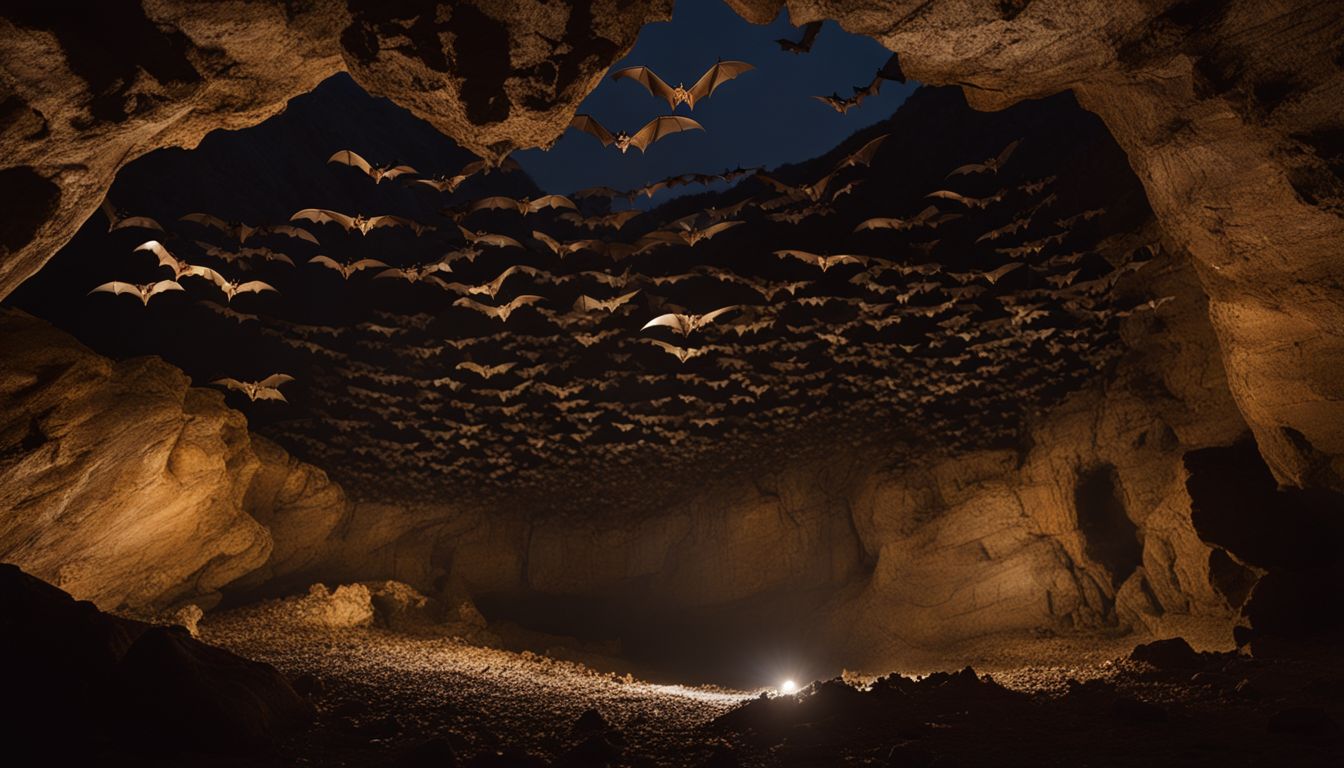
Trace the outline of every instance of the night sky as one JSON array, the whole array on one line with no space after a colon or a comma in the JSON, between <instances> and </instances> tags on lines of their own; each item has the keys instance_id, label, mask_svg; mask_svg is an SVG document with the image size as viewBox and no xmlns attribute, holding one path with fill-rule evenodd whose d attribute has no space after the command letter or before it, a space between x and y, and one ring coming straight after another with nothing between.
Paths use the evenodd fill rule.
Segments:
<instances>
[{"instance_id":1,"label":"night sky","mask_svg":"<svg viewBox=\"0 0 1344 768\"><path fill-rule=\"evenodd\" d=\"M533 178L547 192L565 193L600 184L624 190L686 172L717 172L740 165L771 167L820 155L857 130L888 117L917 86L884 80L881 92L844 116L810 96L852 93L852 86L867 85L891 53L871 38L848 34L832 22L826 22L809 54L784 53L773 40L783 37L798 40L803 32L790 24L785 11L770 25L750 25L719 0L677 0L673 21L646 25L630 55L612 68L646 65L671 86L683 83L689 88L718 58L744 60L757 68L725 84L692 111L680 104L675 114L692 117L707 128L664 137L642 156L636 148L624 155L587 134L571 129L550 151L528 150L513 155ZM653 117L670 113L665 101L655 98L633 80L612 81L609 77L584 101L580 111L592 116L613 133L619 130L635 131ZM655 205L678 193L702 191L698 186L659 193L651 202Z\"/></svg>"}]
</instances>

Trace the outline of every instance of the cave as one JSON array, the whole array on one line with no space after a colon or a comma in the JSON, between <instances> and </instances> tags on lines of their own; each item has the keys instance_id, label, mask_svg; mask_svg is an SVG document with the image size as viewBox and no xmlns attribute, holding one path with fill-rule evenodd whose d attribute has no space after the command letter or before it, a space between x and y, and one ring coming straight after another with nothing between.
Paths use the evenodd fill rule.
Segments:
<instances>
[{"instance_id":1,"label":"cave","mask_svg":"<svg viewBox=\"0 0 1344 768\"><path fill-rule=\"evenodd\" d=\"M619 766L1340 765L1344 746L1344 141L1344 15L1336 3L1173 0L1109 3L744 0L117 2L95 4L12 2L0 7L0 475L0 654L9 702L0 751L13 764L457 766Z\"/></svg>"}]
</instances>

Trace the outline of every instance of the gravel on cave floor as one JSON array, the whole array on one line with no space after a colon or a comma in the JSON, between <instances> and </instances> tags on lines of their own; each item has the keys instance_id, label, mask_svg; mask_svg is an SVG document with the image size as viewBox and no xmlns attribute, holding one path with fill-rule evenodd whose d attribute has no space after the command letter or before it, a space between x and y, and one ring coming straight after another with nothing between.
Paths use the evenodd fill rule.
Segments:
<instances>
[{"instance_id":1,"label":"gravel on cave floor","mask_svg":"<svg viewBox=\"0 0 1344 768\"><path fill-rule=\"evenodd\" d=\"M216 614L201 625L202 639L275 666L294 680L309 674L322 682L311 696L319 713L315 727L286 741L272 764L354 766L419 765L403 761L414 746L437 737L451 745L462 766L601 765L606 752L618 766L1037 765L1343 765L1344 665L1336 655L1317 662L1265 662L1229 654L1204 655L1197 668L1161 669L1129 660L1098 661L1095 650L1078 663L995 669L993 685L964 674L875 687L857 699L838 682L815 688L792 701L757 701L760 692L653 684L534 654L483 648L431 633L400 633L378 628L331 629L295 623L280 608L265 604ZM585 711L599 711L603 722L590 730L582 726ZM544 759L539 763L517 759L522 753ZM504 752L514 759L485 758Z\"/></svg>"}]
</instances>

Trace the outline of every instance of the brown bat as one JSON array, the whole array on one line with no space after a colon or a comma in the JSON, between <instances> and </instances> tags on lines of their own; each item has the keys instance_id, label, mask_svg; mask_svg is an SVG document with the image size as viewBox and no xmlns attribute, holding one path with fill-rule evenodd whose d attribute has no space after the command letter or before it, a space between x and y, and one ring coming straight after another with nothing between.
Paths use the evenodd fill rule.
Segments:
<instances>
[{"instance_id":1,"label":"brown bat","mask_svg":"<svg viewBox=\"0 0 1344 768\"><path fill-rule=\"evenodd\" d=\"M286 254L264 247L241 247L236 252L201 241L193 241L206 255L217 258L230 264L237 264L244 269L250 268L250 259L258 257L265 261L272 261L294 266L293 260Z\"/></svg>"},{"instance_id":2,"label":"brown bat","mask_svg":"<svg viewBox=\"0 0 1344 768\"><path fill-rule=\"evenodd\" d=\"M776 190L785 194L791 199L807 199L813 202L819 202L829 184L837 173L833 171L814 183L795 186L787 184L762 173L755 174L757 177Z\"/></svg>"},{"instance_id":3,"label":"brown bat","mask_svg":"<svg viewBox=\"0 0 1344 768\"><path fill-rule=\"evenodd\" d=\"M860 149L841 160L835 167L837 171L846 167L856 167L860 165L869 167L883 141L887 139L890 134L884 134L867 142Z\"/></svg>"},{"instance_id":4,"label":"brown bat","mask_svg":"<svg viewBox=\"0 0 1344 768\"><path fill-rule=\"evenodd\" d=\"M99 285L90 291L89 295L100 292L118 295L126 294L135 296L141 300L143 305L147 306L150 299L165 292L186 290L174 280L163 280L152 283L144 284L135 284L119 281L112 281Z\"/></svg>"},{"instance_id":5,"label":"brown bat","mask_svg":"<svg viewBox=\"0 0 1344 768\"><path fill-rule=\"evenodd\" d=\"M294 380L292 376L284 374L274 374L259 381L242 381L232 378L224 378L213 381L213 385L221 386L246 395L250 401L265 400L277 400L283 402L288 402L277 387Z\"/></svg>"},{"instance_id":6,"label":"brown bat","mask_svg":"<svg viewBox=\"0 0 1344 768\"><path fill-rule=\"evenodd\" d=\"M636 290L631 292L605 300L595 299L584 294L580 294L573 306L575 312L585 312L603 311L612 313L633 299L640 291Z\"/></svg>"},{"instance_id":7,"label":"brown bat","mask_svg":"<svg viewBox=\"0 0 1344 768\"><path fill-rule=\"evenodd\" d=\"M473 231L459 225L459 230L468 243L475 245L486 245L496 247L512 247L523 248L522 243L511 237L497 234Z\"/></svg>"},{"instance_id":8,"label":"brown bat","mask_svg":"<svg viewBox=\"0 0 1344 768\"><path fill-rule=\"evenodd\" d=\"M684 337L695 331L707 326L719 317L728 312L738 309L737 305L730 305L701 315L673 313L667 313L656 317L644 325L640 330L642 331L652 327L661 326L669 327Z\"/></svg>"},{"instance_id":9,"label":"brown bat","mask_svg":"<svg viewBox=\"0 0 1344 768\"><path fill-rule=\"evenodd\" d=\"M984 209L994 203L1001 201L1004 197L1004 192L1001 191L984 198L971 198L949 190L936 190L925 197L944 199L959 203L971 209Z\"/></svg>"},{"instance_id":10,"label":"brown bat","mask_svg":"<svg viewBox=\"0 0 1344 768\"><path fill-rule=\"evenodd\" d=\"M472 361L459 362L455 367L459 370L465 370L476 374L486 380L493 378L494 376L506 374L518 364L515 362L508 362L496 365L488 366L481 365Z\"/></svg>"},{"instance_id":11,"label":"brown bat","mask_svg":"<svg viewBox=\"0 0 1344 768\"><path fill-rule=\"evenodd\" d=\"M958 175L985 173L997 174L1006 163L1021 142L1016 140L1007 145L996 157L989 158L979 163L972 163L961 166L955 169L948 174L947 178Z\"/></svg>"},{"instance_id":12,"label":"brown bat","mask_svg":"<svg viewBox=\"0 0 1344 768\"><path fill-rule=\"evenodd\" d=\"M536 276L542 274L541 270L529 266L515 264L502 271L495 279L481 285L464 285L460 283L452 283L442 282L441 287L463 295L485 295L494 300L508 278L516 274L527 274L531 276Z\"/></svg>"},{"instance_id":13,"label":"brown bat","mask_svg":"<svg viewBox=\"0 0 1344 768\"><path fill-rule=\"evenodd\" d=\"M425 280L438 273L451 271L450 267L442 262L435 262L428 264L397 268L388 268L375 275L375 279L399 278L411 283L415 283Z\"/></svg>"},{"instance_id":14,"label":"brown bat","mask_svg":"<svg viewBox=\"0 0 1344 768\"><path fill-rule=\"evenodd\" d=\"M541 296L523 294L500 306L492 306L480 303L470 298L464 297L458 299L453 302L453 306L460 306L472 309L489 317L493 317L503 322L507 322L512 313L522 307L546 300Z\"/></svg>"},{"instance_id":15,"label":"brown bat","mask_svg":"<svg viewBox=\"0 0 1344 768\"><path fill-rule=\"evenodd\" d=\"M350 150L340 150L328 158L328 163L337 163L357 168L374 180L376 185L385 179L393 179L402 175L417 175L418 171L407 165L399 165L395 163L384 166L373 166L358 154Z\"/></svg>"},{"instance_id":16,"label":"brown bat","mask_svg":"<svg viewBox=\"0 0 1344 768\"><path fill-rule=\"evenodd\" d=\"M170 268L173 272L175 281L180 280L185 277L199 277L212 280L219 274L209 268L189 264L179 259L175 256L157 240L149 240L136 247L133 252L148 252L155 255L159 265Z\"/></svg>"},{"instance_id":17,"label":"brown bat","mask_svg":"<svg viewBox=\"0 0 1344 768\"><path fill-rule=\"evenodd\" d=\"M317 239L310 233L298 227L287 225L266 225L254 227L240 222L227 222L213 215L204 213L191 213L183 216L178 220L190 222L215 229L236 239L240 244L255 236L278 235L295 238L318 244Z\"/></svg>"},{"instance_id":18,"label":"brown bat","mask_svg":"<svg viewBox=\"0 0 1344 768\"><path fill-rule=\"evenodd\" d=\"M794 54L802 54L810 52L823 22L817 21L806 24L803 30L803 34L800 40L795 41L784 38L775 40L782 50Z\"/></svg>"},{"instance_id":19,"label":"brown bat","mask_svg":"<svg viewBox=\"0 0 1344 768\"><path fill-rule=\"evenodd\" d=\"M611 228L619 231L625 224L642 212L636 210L629 210L585 218L576 212L568 212L561 214L559 218L577 226L583 227L589 230L595 230L599 228Z\"/></svg>"},{"instance_id":20,"label":"brown bat","mask_svg":"<svg viewBox=\"0 0 1344 768\"><path fill-rule=\"evenodd\" d=\"M692 221L700 215L696 214L673 223L679 228L673 231L659 230L650 233L645 237L651 241L682 243L688 246L693 247L700 242L711 238L721 232L744 223L740 221L723 221L702 229L694 228Z\"/></svg>"},{"instance_id":21,"label":"brown bat","mask_svg":"<svg viewBox=\"0 0 1344 768\"><path fill-rule=\"evenodd\" d=\"M591 134L605 146L614 145L624 155L632 145L643 152L651 145L660 139L673 133L691 130L704 130L703 126L696 121L686 117L676 116L660 116L655 118L633 134L622 131L612 134L592 117L585 114L576 114L569 127Z\"/></svg>"},{"instance_id":22,"label":"brown bat","mask_svg":"<svg viewBox=\"0 0 1344 768\"><path fill-rule=\"evenodd\" d=\"M799 250L786 249L774 251L775 255L780 258L793 258L818 267L824 272L835 266L842 264L865 264L868 257L844 254L834 255L821 255Z\"/></svg>"},{"instance_id":23,"label":"brown bat","mask_svg":"<svg viewBox=\"0 0 1344 768\"><path fill-rule=\"evenodd\" d=\"M492 209L515 210L524 216L551 208L559 209L566 208L577 211L577 206L567 197L560 195L546 195L533 200L524 197L518 200L505 196L492 196L480 199L469 207L469 212Z\"/></svg>"},{"instance_id":24,"label":"brown bat","mask_svg":"<svg viewBox=\"0 0 1344 768\"><path fill-rule=\"evenodd\" d=\"M538 230L533 230L531 234L536 239L557 255L562 257L586 250L601 251L605 244L602 240L588 239L566 242L561 242Z\"/></svg>"},{"instance_id":25,"label":"brown bat","mask_svg":"<svg viewBox=\"0 0 1344 768\"><path fill-rule=\"evenodd\" d=\"M320 223L335 223L348 232L357 232L362 235L366 235L374 229L398 226L404 226L410 229L418 236L432 228L422 225L408 218L394 215L380 215L367 217L360 214L348 215L327 209L310 208L297 211L290 219L291 221L304 220Z\"/></svg>"},{"instance_id":26,"label":"brown bat","mask_svg":"<svg viewBox=\"0 0 1344 768\"><path fill-rule=\"evenodd\" d=\"M837 91L829 96L813 96L811 97L826 104L836 111L841 114L846 114L849 110L860 106L862 100L862 96L856 95L848 98L840 97Z\"/></svg>"},{"instance_id":27,"label":"brown bat","mask_svg":"<svg viewBox=\"0 0 1344 768\"><path fill-rule=\"evenodd\" d=\"M365 269L376 268L386 268L390 265L375 259L361 259L348 264L344 264L324 255L318 255L309 259L308 263L328 268L337 272L343 279L347 280L354 274Z\"/></svg>"},{"instance_id":28,"label":"brown bat","mask_svg":"<svg viewBox=\"0 0 1344 768\"><path fill-rule=\"evenodd\" d=\"M245 293L261 293L267 291L278 292L276 288L265 282L256 280L248 281L230 280L215 272L211 279L221 290L226 298L226 302L230 303L235 296Z\"/></svg>"},{"instance_id":29,"label":"brown bat","mask_svg":"<svg viewBox=\"0 0 1344 768\"><path fill-rule=\"evenodd\" d=\"M719 86L755 68L748 63L739 61L719 61L708 70L688 89L682 84L672 88L647 67L638 66L621 69L612 74L611 80L630 79L642 84L653 96L666 100L670 109L675 110L678 105L685 102L692 111L697 100L708 98Z\"/></svg>"},{"instance_id":30,"label":"brown bat","mask_svg":"<svg viewBox=\"0 0 1344 768\"><path fill-rule=\"evenodd\" d=\"M149 229L164 233L163 227L155 220L146 216L124 216L113 207L109 201L105 199L100 207L108 221L108 232L124 229L137 228Z\"/></svg>"},{"instance_id":31,"label":"brown bat","mask_svg":"<svg viewBox=\"0 0 1344 768\"><path fill-rule=\"evenodd\" d=\"M676 358L683 364L689 360L705 354L708 350L704 348L682 348L670 343L655 339L646 339L644 340L652 344Z\"/></svg>"}]
</instances>

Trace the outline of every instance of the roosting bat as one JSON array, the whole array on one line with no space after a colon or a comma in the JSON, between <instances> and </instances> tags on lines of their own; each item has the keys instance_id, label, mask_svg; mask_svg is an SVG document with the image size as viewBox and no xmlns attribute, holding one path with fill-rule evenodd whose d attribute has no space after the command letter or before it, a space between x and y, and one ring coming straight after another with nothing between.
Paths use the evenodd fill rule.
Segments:
<instances>
[{"instance_id":1,"label":"roosting bat","mask_svg":"<svg viewBox=\"0 0 1344 768\"><path fill-rule=\"evenodd\" d=\"M415 175L419 173L413 168L407 165L392 164L384 166L373 166L358 154L350 150L340 150L328 158L328 163L337 163L357 168L374 180L376 185L385 179L392 179L405 174Z\"/></svg>"},{"instance_id":2,"label":"roosting bat","mask_svg":"<svg viewBox=\"0 0 1344 768\"><path fill-rule=\"evenodd\" d=\"M368 217L359 214L351 216L327 209L310 208L297 211L290 219L292 221L305 220L317 223L336 223L348 232L358 232L362 235L366 235L374 229L387 227L404 226L412 230L417 236L430 229L406 217L391 215L380 215Z\"/></svg>"},{"instance_id":3,"label":"roosting bat","mask_svg":"<svg viewBox=\"0 0 1344 768\"><path fill-rule=\"evenodd\" d=\"M277 400L283 402L288 402L277 387L294 380L292 376L284 374L274 374L259 381L242 381L232 378L224 378L213 381L212 384L242 393L248 397L250 401L265 400Z\"/></svg>"},{"instance_id":4,"label":"roosting bat","mask_svg":"<svg viewBox=\"0 0 1344 768\"><path fill-rule=\"evenodd\" d=\"M376 268L388 268L387 263L374 259L361 259L346 265L324 255L317 255L310 259L308 263L329 268L340 274L343 279L347 280L354 274L365 269Z\"/></svg>"},{"instance_id":5,"label":"roosting bat","mask_svg":"<svg viewBox=\"0 0 1344 768\"><path fill-rule=\"evenodd\" d=\"M706 326L725 313L738 309L737 305L731 305L700 315L673 313L669 313L658 316L651 320L642 327L640 331L657 326L664 326L669 327L684 337L690 336L689 334Z\"/></svg>"},{"instance_id":6,"label":"roosting bat","mask_svg":"<svg viewBox=\"0 0 1344 768\"><path fill-rule=\"evenodd\" d=\"M805 25L802 38L797 41L782 38L775 41L783 51L797 54L809 53L822 26L822 21L815 21Z\"/></svg>"},{"instance_id":7,"label":"roosting bat","mask_svg":"<svg viewBox=\"0 0 1344 768\"><path fill-rule=\"evenodd\" d=\"M569 126L592 135L605 146L615 145L624 155L632 145L644 153L652 143L670 134L690 130L704 130L703 126L693 119L680 116L660 116L653 119L632 135L622 130L613 135L592 117L585 114L576 114Z\"/></svg>"},{"instance_id":8,"label":"roosting bat","mask_svg":"<svg viewBox=\"0 0 1344 768\"><path fill-rule=\"evenodd\" d=\"M685 103L693 110L697 100L708 98L720 85L754 68L751 64L740 61L719 61L708 70L688 89L681 84L674 88L670 86L647 67L638 66L621 69L611 75L612 80L631 79L643 85L653 96L666 100L670 109L675 110L679 104Z\"/></svg>"},{"instance_id":9,"label":"roosting bat","mask_svg":"<svg viewBox=\"0 0 1344 768\"><path fill-rule=\"evenodd\" d=\"M126 294L135 296L141 300L143 305L147 306L150 299L165 292L186 290L174 280L163 280L152 283L144 284L135 284L119 281L113 281L102 284L91 290L89 294L103 292L118 295Z\"/></svg>"}]
</instances>

